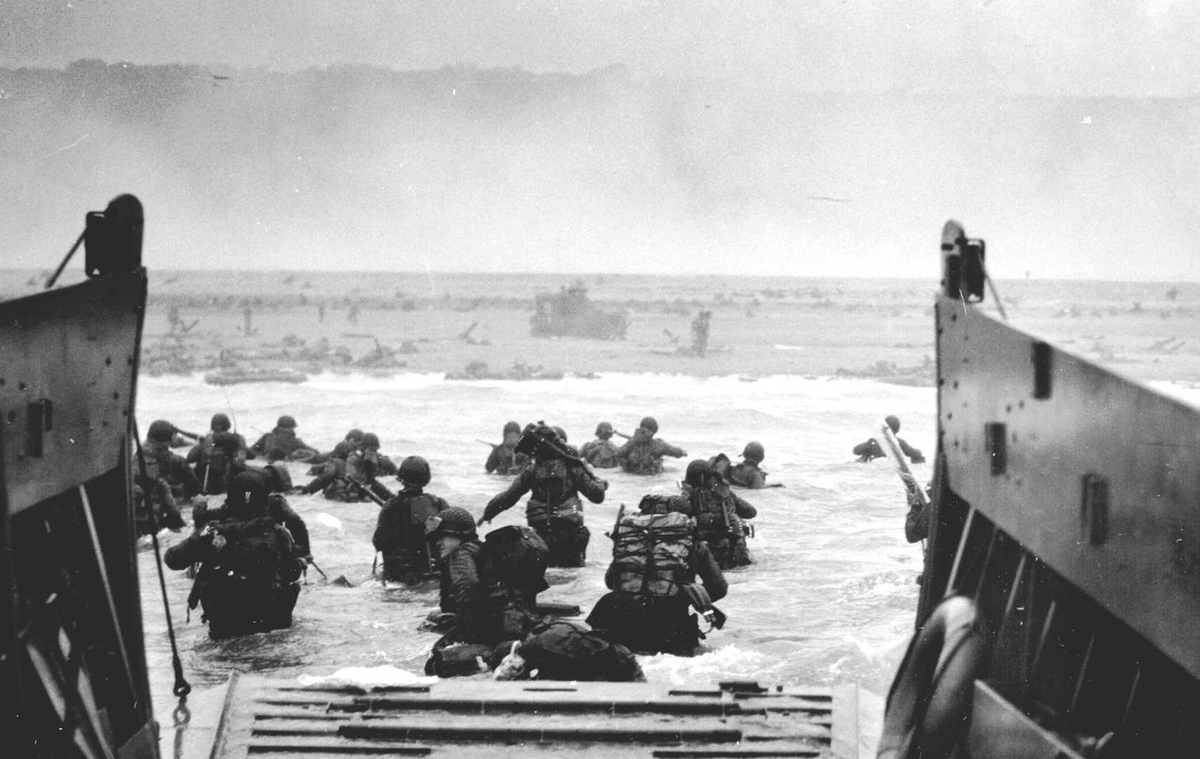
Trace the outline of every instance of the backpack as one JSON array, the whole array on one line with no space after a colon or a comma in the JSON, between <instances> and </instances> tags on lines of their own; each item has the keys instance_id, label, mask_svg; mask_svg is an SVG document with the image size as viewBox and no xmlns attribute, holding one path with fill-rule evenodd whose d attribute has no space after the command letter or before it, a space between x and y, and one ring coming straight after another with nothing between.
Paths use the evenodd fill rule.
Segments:
<instances>
[{"instance_id":1,"label":"backpack","mask_svg":"<svg viewBox=\"0 0 1200 759\"><path fill-rule=\"evenodd\" d=\"M613 564L617 570L616 590L641 596L674 597L680 593L680 586L690 581L692 576L691 566L695 543L696 521L684 513L671 512L662 514L640 514L624 516L619 521L613 535Z\"/></svg>"},{"instance_id":2,"label":"backpack","mask_svg":"<svg viewBox=\"0 0 1200 759\"><path fill-rule=\"evenodd\" d=\"M493 530L486 536L480 558L481 574L486 584L499 584L535 595L549 587L544 578L549 559L549 548L540 535L528 526L509 525Z\"/></svg>"},{"instance_id":3,"label":"backpack","mask_svg":"<svg viewBox=\"0 0 1200 759\"><path fill-rule=\"evenodd\" d=\"M632 653L624 646L612 643L601 633L594 630L585 622L558 619L537 624L522 641L518 652L526 661L526 671L535 672L537 680L619 681L640 681L645 679L641 669Z\"/></svg>"},{"instance_id":4,"label":"backpack","mask_svg":"<svg viewBox=\"0 0 1200 759\"><path fill-rule=\"evenodd\" d=\"M688 498L677 495L646 494L639 503L639 511L645 514L663 514L676 512L692 516L692 506Z\"/></svg>"},{"instance_id":5,"label":"backpack","mask_svg":"<svg viewBox=\"0 0 1200 759\"><path fill-rule=\"evenodd\" d=\"M207 560L202 575L206 575L207 591L223 593L231 592L253 594L269 592L274 587L295 582L300 577L300 565L299 561L285 562L286 558L295 558L289 544L286 557L281 550L278 531L282 530L271 517L261 517L246 521L230 520L211 523L211 529L225 538L225 545L215 558Z\"/></svg>"}]
</instances>

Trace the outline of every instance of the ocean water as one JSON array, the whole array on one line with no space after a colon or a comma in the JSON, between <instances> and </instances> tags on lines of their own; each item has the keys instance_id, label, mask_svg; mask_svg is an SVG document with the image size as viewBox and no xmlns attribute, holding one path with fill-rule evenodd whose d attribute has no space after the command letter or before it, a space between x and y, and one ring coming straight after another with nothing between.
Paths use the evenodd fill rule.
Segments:
<instances>
[{"instance_id":1,"label":"ocean water","mask_svg":"<svg viewBox=\"0 0 1200 759\"><path fill-rule=\"evenodd\" d=\"M427 490L479 516L489 498L507 485L509 478L485 474L483 464L489 450L475 439L497 439L505 420L541 420L564 427L575 445L587 441L599 420L630 432L644 414L657 417L661 438L687 449L690 458L667 460L667 471L650 478L601 469L610 484L605 503L585 506L592 537L583 569L551 568L542 599L577 604L586 612L605 591L603 576L612 552L609 532L622 502L633 509L645 493L676 493L688 459L725 452L735 459L751 439L764 443L769 480L787 486L743 493L758 509L751 566L727 572L731 592L718 604L729 616L724 630L710 632L701 656L643 658L649 679L676 684L750 678L773 684L820 684L855 681L876 692L885 692L912 625L922 550L903 538L905 501L900 480L887 460L858 464L850 452L891 412L903 419L902 437L931 455L934 444L934 389L895 386L862 380L767 377L756 380L611 373L594 380L455 382L430 374L386 378L322 375L298 385L262 384L220 388L204 384L200 376L146 378L141 384L137 411L143 430L154 418L168 418L184 429L203 430L213 412L231 413L250 442L284 412L297 417L301 438L326 450L352 426L375 431L394 460L416 453L430 460L434 476ZM168 571L167 589L186 675L195 688L214 685L236 670L286 677L330 674L341 667L389 665L419 673L436 635L416 628L437 602L436 592L384 586L371 579L376 505L330 502L318 494L288 499L310 526L315 560L329 578L345 576L355 587L323 584L311 568L290 628L223 642L210 641L196 611L185 621L185 602L191 583L182 573ZM170 653L152 550L140 552L148 651L159 713L170 703ZM523 503L500 516L493 526L523 522ZM293 479L304 483L306 465L292 463ZM914 466L919 478L929 477L931 463ZM163 547L182 539L180 534L163 533Z\"/></svg>"}]
</instances>

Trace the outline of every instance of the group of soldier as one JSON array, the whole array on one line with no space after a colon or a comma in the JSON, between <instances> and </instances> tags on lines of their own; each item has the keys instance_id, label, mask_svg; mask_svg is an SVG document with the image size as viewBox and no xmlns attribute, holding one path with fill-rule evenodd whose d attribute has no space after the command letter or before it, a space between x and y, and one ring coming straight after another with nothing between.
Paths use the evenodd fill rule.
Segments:
<instances>
[{"instance_id":1,"label":"group of soldier","mask_svg":"<svg viewBox=\"0 0 1200 759\"><path fill-rule=\"evenodd\" d=\"M509 485L489 501L479 519L424 490L432 478L427 460L409 455L397 466L379 452L379 436L355 429L325 455L298 438L295 419L286 415L252 446L234 431L226 414L216 414L204 436L183 433L165 420L154 421L139 452L140 471L134 479L147 532L160 527L183 528L179 504L192 503L193 532L165 553L168 566L195 572L189 608L201 607L212 637L224 637L289 626L304 571L313 563L307 527L287 501L287 494L316 494L344 501L373 500L381 507L373 537L379 579L410 585L438 581L441 607L428 624L442 634L430 659L430 672L455 674L454 662L485 659L495 664L541 656L542 662L518 670L538 669L544 678L556 668L571 678L639 676L631 652L693 654L702 636L697 619L720 626L724 617L712 604L728 592L723 570L751 563L745 540L756 509L732 491L730 484L763 487L763 446L750 442L737 466L722 455L690 462L679 495L643 497L637 514L620 514L613 535L613 559L605 576L610 592L598 601L585 623L540 615L536 595L546 588L546 567L582 567L591 534L583 520L583 500L601 504L609 485L596 471L618 467L637 475L661 472L663 456L684 457L687 452L656 437L658 424L646 416L622 446L614 444L612 424L599 423L595 439L577 451L560 427L510 422L485 463L485 471L513 477ZM525 525L494 528L481 541L478 529L528 494ZM302 487L293 487L286 461L310 461L312 480ZM563 650L590 650L589 661L564 665ZM401 488L393 493L378 478L395 474ZM191 437L195 442L185 457L170 451ZM203 495L225 494L224 504L211 509Z\"/></svg>"}]
</instances>

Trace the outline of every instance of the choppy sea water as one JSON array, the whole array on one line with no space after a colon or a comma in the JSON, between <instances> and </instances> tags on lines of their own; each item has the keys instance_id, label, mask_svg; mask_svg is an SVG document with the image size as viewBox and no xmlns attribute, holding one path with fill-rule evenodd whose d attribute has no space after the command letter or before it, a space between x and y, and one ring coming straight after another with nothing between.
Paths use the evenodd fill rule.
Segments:
<instances>
[{"instance_id":1,"label":"choppy sea water","mask_svg":"<svg viewBox=\"0 0 1200 759\"><path fill-rule=\"evenodd\" d=\"M505 420L540 420L564 427L575 445L588 440L598 421L609 420L620 430L631 431L644 414L657 417L662 438L686 449L692 458L724 452L736 459L749 439L764 443L769 480L787 487L742 493L758 508L752 566L729 572L730 594L718 604L730 617L724 630L710 632L703 654L689 659L667 656L646 657L641 661L651 681L710 684L723 679L753 679L772 684L821 684L854 681L875 692L885 692L912 625L922 553L902 536L906 506L900 481L886 460L857 464L850 450L892 412L903 420L901 436L933 458L935 391L860 380L769 377L754 380L609 373L595 380L454 382L437 375L408 374L390 378L322 375L298 385L258 384L223 388L205 385L200 376L145 378L139 386L138 417L143 431L153 419L164 418L187 430L204 431L213 412L230 412L251 443L284 412L297 417L301 438L326 451L352 426L377 432L389 456L424 455L431 463L434 478L427 489L476 514L509 480L483 472L488 449L475 439L497 440ZM436 634L418 631L418 624L437 603L436 593L382 586L371 579L376 505L331 502L318 495L289 498L310 526L315 560L330 578L345 576L355 587L322 584L312 569L297 605L293 628L218 643L209 640L197 613L184 620L190 581L180 572L167 571L167 590L186 676L195 689L216 685L233 670L289 677L330 674L343 667L389 665L419 673ZM586 519L592 535L586 568L550 570L542 599L577 604L586 612L602 594L611 545L607 536L621 503L634 507L646 492L676 493L687 459L667 460L667 471L649 478L602 470L610 485L604 504L587 504ZM172 677L168 639L152 550L142 549L140 565L147 646L157 713L169 712ZM497 518L494 527L523 521L523 503ZM292 463L293 478L302 484L307 465ZM163 548L181 539L181 534L163 533ZM931 464L915 465L917 477L928 478Z\"/></svg>"}]
</instances>

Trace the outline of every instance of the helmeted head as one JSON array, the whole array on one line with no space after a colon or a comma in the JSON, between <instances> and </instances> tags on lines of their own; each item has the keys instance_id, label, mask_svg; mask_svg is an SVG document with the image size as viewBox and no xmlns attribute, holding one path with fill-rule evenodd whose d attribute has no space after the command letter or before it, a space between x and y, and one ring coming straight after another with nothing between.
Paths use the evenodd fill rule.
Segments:
<instances>
[{"instance_id":1,"label":"helmeted head","mask_svg":"<svg viewBox=\"0 0 1200 759\"><path fill-rule=\"evenodd\" d=\"M380 446L380 441L377 435L371 432L368 432L363 434L359 445L362 450L379 450Z\"/></svg>"},{"instance_id":2,"label":"helmeted head","mask_svg":"<svg viewBox=\"0 0 1200 759\"><path fill-rule=\"evenodd\" d=\"M456 537L460 539L468 539L476 537L476 524L474 519L468 511L459 507L448 507L425 521L426 540L436 540L443 537Z\"/></svg>"},{"instance_id":3,"label":"helmeted head","mask_svg":"<svg viewBox=\"0 0 1200 759\"><path fill-rule=\"evenodd\" d=\"M431 481L431 470L429 464L422 456L408 456L400 463L397 477L403 484L418 487L425 487Z\"/></svg>"},{"instance_id":4,"label":"helmeted head","mask_svg":"<svg viewBox=\"0 0 1200 759\"><path fill-rule=\"evenodd\" d=\"M602 440L608 440L614 435L612 423L607 422L602 422L598 424L595 433L596 437Z\"/></svg>"},{"instance_id":5,"label":"helmeted head","mask_svg":"<svg viewBox=\"0 0 1200 759\"><path fill-rule=\"evenodd\" d=\"M639 426L651 433L657 433L658 429L658 422L652 417L647 416L640 421Z\"/></svg>"},{"instance_id":6,"label":"helmeted head","mask_svg":"<svg viewBox=\"0 0 1200 759\"><path fill-rule=\"evenodd\" d=\"M295 419L289 415L284 415L278 418L276 426L281 429L294 429L298 426Z\"/></svg>"},{"instance_id":7,"label":"helmeted head","mask_svg":"<svg viewBox=\"0 0 1200 759\"><path fill-rule=\"evenodd\" d=\"M155 420L150 426L147 433L147 437L152 441L161 442L170 442L175 434L176 430L174 426L170 422L163 420Z\"/></svg>"},{"instance_id":8,"label":"helmeted head","mask_svg":"<svg viewBox=\"0 0 1200 759\"><path fill-rule=\"evenodd\" d=\"M706 483L710 470L710 462L704 459L694 459L687 466L684 483L696 487L702 486Z\"/></svg>"},{"instance_id":9,"label":"helmeted head","mask_svg":"<svg viewBox=\"0 0 1200 759\"><path fill-rule=\"evenodd\" d=\"M266 514L266 499L268 494L267 485L262 476L253 472L246 471L238 474L232 479L227 496L227 502L235 516L252 517L262 516Z\"/></svg>"},{"instance_id":10,"label":"helmeted head","mask_svg":"<svg viewBox=\"0 0 1200 759\"><path fill-rule=\"evenodd\" d=\"M559 426L553 426L552 428L560 441L564 443L568 442L567 434L563 428Z\"/></svg>"},{"instance_id":11,"label":"helmeted head","mask_svg":"<svg viewBox=\"0 0 1200 759\"><path fill-rule=\"evenodd\" d=\"M283 492L291 489L293 485L289 472L286 466L283 462L275 462L267 465L264 469L264 473L268 487L269 492Z\"/></svg>"},{"instance_id":12,"label":"helmeted head","mask_svg":"<svg viewBox=\"0 0 1200 759\"><path fill-rule=\"evenodd\" d=\"M521 427L517 421L509 421L504 425L502 434L506 435L510 433L514 433L521 434Z\"/></svg>"},{"instance_id":13,"label":"helmeted head","mask_svg":"<svg viewBox=\"0 0 1200 759\"><path fill-rule=\"evenodd\" d=\"M224 432L230 430L232 426L229 416L223 413L218 413L213 415L210 424L210 429L214 432Z\"/></svg>"},{"instance_id":14,"label":"helmeted head","mask_svg":"<svg viewBox=\"0 0 1200 759\"><path fill-rule=\"evenodd\" d=\"M893 433L898 433L901 425L899 418L893 415L889 415L884 418L886 423Z\"/></svg>"},{"instance_id":15,"label":"helmeted head","mask_svg":"<svg viewBox=\"0 0 1200 759\"><path fill-rule=\"evenodd\" d=\"M226 431L217 433L213 437L213 446L227 455L231 457L237 454L240 444L239 436L235 433Z\"/></svg>"},{"instance_id":16,"label":"helmeted head","mask_svg":"<svg viewBox=\"0 0 1200 759\"><path fill-rule=\"evenodd\" d=\"M756 441L752 441L747 443L743 451L742 455L744 459L755 464L761 463L765 457L765 450L762 444Z\"/></svg>"},{"instance_id":17,"label":"helmeted head","mask_svg":"<svg viewBox=\"0 0 1200 759\"><path fill-rule=\"evenodd\" d=\"M348 431L344 439L349 442L356 443L360 442L364 436L364 432L360 429L355 428Z\"/></svg>"}]
</instances>

